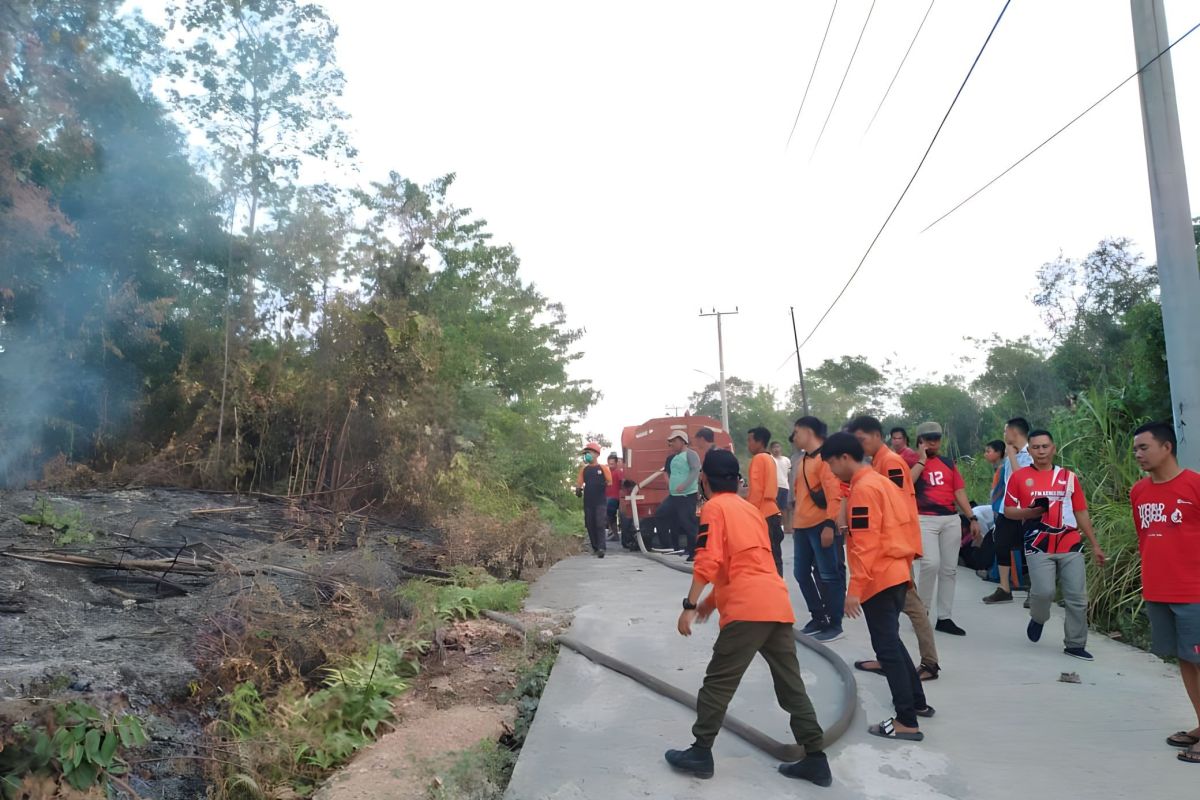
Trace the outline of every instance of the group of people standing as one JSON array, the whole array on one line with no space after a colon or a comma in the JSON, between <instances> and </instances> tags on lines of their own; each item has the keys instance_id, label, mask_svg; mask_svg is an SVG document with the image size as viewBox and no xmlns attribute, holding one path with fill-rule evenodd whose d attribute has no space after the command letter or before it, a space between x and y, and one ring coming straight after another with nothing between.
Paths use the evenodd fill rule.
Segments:
<instances>
[{"instance_id":1,"label":"group of people standing","mask_svg":"<svg viewBox=\"0 0 1200 800\"><path fill-rule=\"evenodd\" d=\"M721 628L700 694L693 746L665 754L672 767L706 778L714 774L711 746L742 675L757 653L767 661L781 706L789 712L797 742L805 748L804 760L779 766L782 773L827 787L832 781L818 725L800 675L791 636L795 621L782 573L783 517L790 512L795 574L811 618L801 632L826 643L842 637L843 617L865 617L875 658L854 666L886 676L896 715L868 728L869 734L893 740L923 741L920 721L934 716L923 685L941 672L933 632L966 635L952 620L958 552L965 522L975 542L993 527L998 560L1007 566L1022 555L1028 563L1030 583L1028 639L1039 642L1058 588L1066 611L1064 653L1088 661L1085 547L1101 566L1106 559L1093 531L1081 482L1073 472L1055 464L1056 446L1050 431L1032 429L1022 417L1007 421L1003 439L988 444L996 468L990 505L972 508L956 465L941 454L942 428L932 421L917 426L915 449L902 428L887 432L876 417L859 416L831 436L822 420L808 416L797 419L790 438L799 456L788 462L788 484L781 483L784 468L765 428L753 428L746 439L751 456L745 488L736 456L710 448L701 462L700 486L708 498L700 513L693 580L678 623L679 633L690 636L692 624L718 611ZM1200 475L1177 464L1175 432L1169 423L1150 423L1135 431L1135 456L1147 476L1130 491L1143 568L1143 584L1156 654L1175 658L1198 725L1166 738L1185 763L1200 763ZM921 658L915 664L899 636L900 615L912 620ZM983 601L991 605L1013 601L1008 568L1000 568L1001 585ZM791 503L780 492L790 487Z\"/></svg>"}]
</instances>

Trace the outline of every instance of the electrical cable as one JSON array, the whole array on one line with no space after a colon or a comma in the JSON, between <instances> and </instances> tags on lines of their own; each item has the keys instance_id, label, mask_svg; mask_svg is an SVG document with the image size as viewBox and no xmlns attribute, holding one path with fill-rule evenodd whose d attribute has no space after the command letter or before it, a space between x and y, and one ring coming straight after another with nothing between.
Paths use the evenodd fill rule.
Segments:
<instances>
[{"instance_id":1,"label":"electrical cable","mask_svg":"<svg viewBox=\"0 0 1200 800\"><path fill-rule=\"evenodd\" d=\"M1005 0L1005 3L971 65L916 168L899 197L872 240L857 265L836 296L798 347L803 348L816 332L843 296L860 270L913 184L958 100L1012 0Z\"/></svg>"},{"instance_id":2,"label":"electrical cable","mask_svg":"<svg viewBox=\"0 0 1200 800\"><path fill-rule=\"evenodd\" d=\"M864 133L864 136L868 133L891 91L918 38L933 7L935 0L931 1L912 39L887 88Z\"/></svg>"},{"instance_id":3,"label":"electrical cable","mask_svg":"<svg viewBox=\"0 0 1200 800\"><path fill-rule=\"evenodd\" d=\"M807 84L804 93L785 147L785 152L789 146L795 132L803 109L825 45L838 4L838 0L834 0L833 7L831 11L823 37Z\"/></svg>"},{"instance_id":4,"label":"electrical cable","mask_svg":"<svg viewBox=\"0 0 1200 800\"><path fill-rule=\"evenodd\" d=\"M810 160L817 150L833 113L849 73L851 69L875 6L877 0L873 0L869 10L842 78L820 133L810 156Z\"/></svg>"},{"instance_id":5,"label":"electrical cable","mask_svg":"<svg viewBox=\"0 0 1200 800\"><path fill-rule=\"evenodd\" d=\"M1172 49L1200 27L1200 23L1197 23L1140 68L1122 81L1026 154L948 211L920 231L924 233L954 213L967 203L990 187L1065 131L1156 62Z\"/></svg>"}]
</instances>

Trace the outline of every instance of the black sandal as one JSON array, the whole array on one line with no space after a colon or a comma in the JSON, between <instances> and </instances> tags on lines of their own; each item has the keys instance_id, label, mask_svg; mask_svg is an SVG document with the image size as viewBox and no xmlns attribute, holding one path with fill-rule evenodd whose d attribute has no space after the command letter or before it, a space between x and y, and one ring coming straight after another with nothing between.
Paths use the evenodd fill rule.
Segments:
<instances>
[{"instance_id":1,"label":"black sandal","mask_svg":"<svg viewBox=\"0 0 1200 800\"><path fill-rule=\"evenodd\" d=\"M1195 737L1186 731L1178 731L1166 739L1166 743L1172 747L1187 748L1200 744L1200 738Z\"/></svg>"},{"instance_id":2,"label":"black sandal","mask_svg":"<svg viewBox=\"0 0 1200 800\"><path fill-rule=\"evenodd\" d=\"M1196 745L1177 754L1177 759L1185 763L1194 764L1200 764L1200 749L1196 749Z\"/></svg>"},{"instance_id":3,"label":"black sandal","mask_svg":"<svg viewBox=\"0 0 1200 800\"><path fill-rule=\"evenodd\" d=\"M928 705L915 711L916 716L924 718L930 718L934 716L936 712L934 708Z\"/></svg>"},{"instance_id":4,"label":"black sandal","mask_svg":"<svg viewBox=\"0 0 1200 800\"><path fill-rule=\"evenodd\" d=\"M875 674L884 675L885 673L881 665L873 668L869 668L865 665L872 662L872 660L863 660L854 662L854 667L858 670ZM874 660L874 663L878 664L878 660Z\"/></svg>"},{"instance_id":5,"label":"black sandal","mask_svg":"<svg viewBox=\"0 0 1200 800\"><path fill-rule=\"evenodd\" d=\"M883 738L908 741L923 741L924 737L923 733L919 731L915 732L901 732L896 730L894 724L894 718L890 718L877 725L871 725L868 729L869 734Z\"/></svg>"},{"instance_id":6,"label":"black sandal","mask_svg":"<svg viewBox=\"0 0 1200 800\"><path fill-rule=\"evenodd\" d=\"M918 678L922 681L929 681L938 679L940 671L940 666L936 664L931 665L922 663L917 669Z\"/></svg>"}]
</instances>

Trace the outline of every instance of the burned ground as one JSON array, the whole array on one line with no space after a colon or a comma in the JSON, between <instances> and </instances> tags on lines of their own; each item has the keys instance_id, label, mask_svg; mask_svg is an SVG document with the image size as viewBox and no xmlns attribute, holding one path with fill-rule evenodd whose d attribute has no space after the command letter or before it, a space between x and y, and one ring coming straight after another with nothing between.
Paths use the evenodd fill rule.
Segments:
<instances>
[{"instance_id":1,"label":"burned ground","mask_svg":"<svg viewBox=\"0 0 1200 800\"><path fill-rule=\"evenodd\" d=\"M335 514L277 499L158 489L67 493L18 491L0 494L0 724L9 725L57 702L79 699L106 710L127 709L145 719L153 741L130 782L149 796L190 799L204 794L202 728L213 715L220 692L240 680L317 683L332 650L360 638L366 620L400 614L391 590L405 578L434 565L441 548L429 529L384 524L362 516ZM76 512L94 534L91 541L57 545L55 531L21 522L20 515L34 514L42 499L63 513Z\"/></svg>"}]
</instances>

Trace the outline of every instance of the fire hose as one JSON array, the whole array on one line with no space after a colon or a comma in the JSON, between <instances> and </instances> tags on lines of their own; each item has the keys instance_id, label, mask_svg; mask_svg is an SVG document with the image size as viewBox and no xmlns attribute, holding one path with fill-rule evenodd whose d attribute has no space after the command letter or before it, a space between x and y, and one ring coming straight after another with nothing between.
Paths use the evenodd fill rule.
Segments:
<instances>
[{"instance_id":1,"label":"fire hose","mask_svg":"<svg viewBox=\"0 0 1200 800\"><path fill-rule=\"evenodd\" d=\"M567 633L554 637L554 641L597 664L626 676L660 695L675 701L695 711L698 704L697 696L580 641ZM852 670L832 649L792 628L795 640L829 663L842 681L841 711L833 724L824 727L823 745L828 748L846 732L854 717L857 705L857 683ZM782 761L794 761L803 757L803 749L800 745L781 742L734 716L726 714L722 726L751 745ZM634 491L630 497L635 538L642 556L675 570L691 574L693 570L690 564L679 562L647 549L641 535L637 509L638 492ZM528 627L516 618L496 612L484 611L486 617L530 635ZM639 490L656 477L657 473L638 485Z\"/></svg>"}]
</instances>

